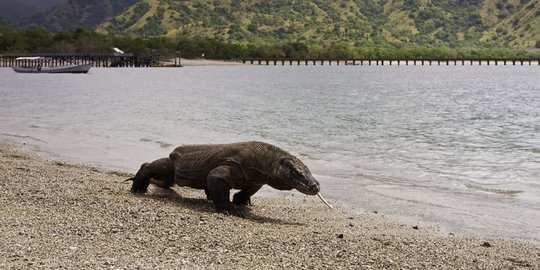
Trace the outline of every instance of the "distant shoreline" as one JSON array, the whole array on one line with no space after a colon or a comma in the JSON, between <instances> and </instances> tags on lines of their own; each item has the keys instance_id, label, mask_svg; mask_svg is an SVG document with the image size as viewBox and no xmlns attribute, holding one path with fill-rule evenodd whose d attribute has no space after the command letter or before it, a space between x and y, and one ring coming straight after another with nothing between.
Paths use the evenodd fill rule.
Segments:
<instances>
[{"instance_id":1,"label":"distant shoreline","mask_svg":"<svg viewBox=\"0 0 540 270\"><path fill-rule=\"evenodd\" d=\"M151 187L147 194L137 195L129 193L129 183L123 182L131 173L114 171L44 159L13 145L0 142L0 211L2 215L0 237L0 265L4 268L104 268L138 268L237 269L269 268L346 269L456 269L511 269L515 268L536 269L540 268L540 246L517 241L459 237L442 235L429 228L399 224L372 213L356 214L338 204L335 211L330 210L314 197L299 196L254 196L250 217L243 219L215 213L214 208L201 191L176 187L169 191Z\"/></svg>"}]
</instances>

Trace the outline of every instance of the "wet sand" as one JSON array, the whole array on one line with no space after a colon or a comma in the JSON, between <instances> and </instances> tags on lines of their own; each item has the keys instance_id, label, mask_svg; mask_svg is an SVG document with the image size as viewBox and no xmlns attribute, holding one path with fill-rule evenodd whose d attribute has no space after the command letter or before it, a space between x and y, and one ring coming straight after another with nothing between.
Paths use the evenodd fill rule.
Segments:
<instances>
[{"instance_id":1,"label":"wet sand","mask_svg":"<svg viewBox=\"0 0 540 270\"><path fill-rule=\"evenodd\" d=\"M336 210L330 210L315 197L307 197L303 195L266 197L255 194L250 216L244 219L215 213L212 204L205 199L204 192L192 189L175 187L170 191L152 187L146 195L136 195L129 193L130 183L122 181L131 174L86 166L47 160L8 144L0 143L0 229L0 269L50 268L174 269L540 269L540 246L516 241L457 237L450 235L442 235L428 228L415 228L388 220L374 213L357 214L333 201Z\"/></svg>"}]
</instances>

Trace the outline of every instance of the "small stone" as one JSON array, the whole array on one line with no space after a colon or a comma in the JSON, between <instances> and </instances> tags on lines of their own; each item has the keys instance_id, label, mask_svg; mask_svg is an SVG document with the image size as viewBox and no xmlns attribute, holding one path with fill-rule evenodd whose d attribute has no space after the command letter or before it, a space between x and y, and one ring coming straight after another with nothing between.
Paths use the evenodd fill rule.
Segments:
<instances>
[{"instance_id":1,"label":"small stone","mask_svg":"<svg viewBox=\"0 0 540 270\"><path fill-rule=\"evenodd\" d=\"M418 225L416 225L412 227L413 229L418 230L419 229Z\"/></svg>"},{"instance_id":2,"label":"small stone","mask_svg":"<svg viewBox=\"0 0 540 270\"><path fill-rule=\"evenodd\" d=\"M483 242L481 246L484 247L491 247L491 244L488 242Z\"/></svg>"},{"instance_id":3,"label":"small stone","mask_svg":"<svg viewBox=\"0 0 540 270\"><path fill-rule=\"evenodd\" d=\"M337 238L342 239L344 238L344 234L339 234L338 233Z\"/></svg>"}]
</instances>

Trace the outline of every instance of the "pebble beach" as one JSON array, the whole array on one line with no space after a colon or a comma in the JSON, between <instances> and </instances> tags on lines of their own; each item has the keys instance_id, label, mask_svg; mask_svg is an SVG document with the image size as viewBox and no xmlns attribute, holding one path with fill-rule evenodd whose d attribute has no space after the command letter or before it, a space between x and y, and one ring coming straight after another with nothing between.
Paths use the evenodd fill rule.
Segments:
<instances>
[{"instance_id":1,"label":"pebble beach","mask_svg":"<svg viewBox=\"0 0 540 270\"><path fill-rule=\"evenodd\" d=\"M401 224L371 212L358 213L333 200L334 209L329 209L314 196L295 195L269 196L256 194L252 199L251 213L246 219L215 213L212 203L206 199L203 191L177 187L167 190L151 187L146 195L129 193L130 182L124 182L132 172L122 172L46 159L18 146L0 142L0 269L540 269L540 246L536 243L498 239L468 238L464 236L442 234L434 228Z\"/></svg>"}]
</instances>

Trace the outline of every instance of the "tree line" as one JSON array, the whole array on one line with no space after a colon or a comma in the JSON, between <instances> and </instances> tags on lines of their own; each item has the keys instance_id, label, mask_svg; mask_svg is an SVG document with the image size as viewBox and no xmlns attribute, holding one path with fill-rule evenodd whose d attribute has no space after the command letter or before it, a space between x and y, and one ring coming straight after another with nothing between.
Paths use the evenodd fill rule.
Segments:
<instances>
[{"instance_id":1,"label":"tree line","mask_svg":"<svg viewBox=\"0 0 540 270\"><path fill-rule=\"evenodd\" d=\"M201 38L139 37L115 35L104 35L91 30L79 28L72 31L65 31L54 33L42 28L15 29L8 27L0 27L0 54L28 54L51 53L76 54L112 54L112 47L117 47L128 53L132 53L136 55L169 57L177 55L186 58L202 58L230 60L250 58L299 59L428 59L451 59L468 58L472 59L523 58L540 58L540 53L527 51L501 48L465 48L431 47L417 45L365 47L356 47L344 42L335 42L329 45L311 44L300 42L290 42L274 44L260 44L238 43L215 39Z\"/></svg>"}]
</instances>

